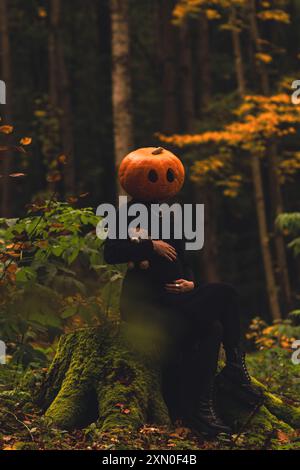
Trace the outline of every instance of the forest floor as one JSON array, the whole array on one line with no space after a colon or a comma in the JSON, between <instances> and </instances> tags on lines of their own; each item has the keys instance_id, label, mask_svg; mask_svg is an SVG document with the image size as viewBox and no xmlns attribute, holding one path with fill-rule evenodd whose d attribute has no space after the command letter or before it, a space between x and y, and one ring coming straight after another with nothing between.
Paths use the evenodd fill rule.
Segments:
<instances>
[{"instance_id":1,"label":"forest floor","mask_svg":"<svg viewBox=\"0 0 300 470\"><path fill-rule=\"evenodd\" d=\"M251 444L247 439L247 429L243 430L239 435L233 436L232 441L221 439L207 442L198 437L180 423L176 423L173 428L160 427L148 424L136 432L121 430L101 434L94 423L87 428L70 432L49 427L40 412L31 402L31 394L25 391L26 373L19 369L8 364L0 366L0 450L81 450L122 450L126 449L161 450L205 450L256 449L255 444ZM277 349L251 354L248 361L251 372L274 392L292 404L299 406L299 393L300 383L299 372L291 362L286 361L286 352ZM278 444L278 450L295 449L300 449L300 432L296 432L292 438L279 431L274 430ZM43 372L38 369L35 373L38 380ZM263 449L268 449L269 435L266 439Z\"/></svg>"}]
</instances>

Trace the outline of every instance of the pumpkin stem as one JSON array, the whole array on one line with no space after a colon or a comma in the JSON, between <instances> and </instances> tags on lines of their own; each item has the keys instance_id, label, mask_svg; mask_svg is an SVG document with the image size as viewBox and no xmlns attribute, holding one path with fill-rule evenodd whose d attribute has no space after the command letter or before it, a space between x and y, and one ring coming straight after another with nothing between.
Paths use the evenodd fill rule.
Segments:
<instances>
[{"instance_id":1,"label":"pumpkin stem","mask_svg":"<svg viewBox=\"0 0 300 470\"><path fill-rule=\"evenodd\" d=\"M152 152L153 155L157 155L163 152L164 149L161 147L159 147L153 151Z\"/></svg>"}]
</instances>

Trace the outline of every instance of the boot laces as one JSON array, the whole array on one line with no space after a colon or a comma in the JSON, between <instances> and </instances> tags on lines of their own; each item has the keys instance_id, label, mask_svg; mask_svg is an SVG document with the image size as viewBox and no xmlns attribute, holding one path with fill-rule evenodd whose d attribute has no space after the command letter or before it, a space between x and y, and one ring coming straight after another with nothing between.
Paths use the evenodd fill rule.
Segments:
<instances>
[{"instance_id":1,"label":"boot laces","mask_svg":"<svg viewBox=\"0 0 300 470\"><path fill-rule=\"evenodd\" d=\"M249 382L250 384L251 382L251 377L247 368L245 356L245 353L241 353L241 361L243 369L244 372L246 377Z\"/></svg>"},{"instance_id":2,"label":"boot laces","mask_svg":"<svg viewBox=\"0 0 300 470\"><path fill-rule=\"evenodd\" d=\"M219 421L219 418L216 411L214 401L214 386L212 386L211 389L211 398L208 400L209 410L213 418L217 421Z\"/></svg>"}]
</instances>

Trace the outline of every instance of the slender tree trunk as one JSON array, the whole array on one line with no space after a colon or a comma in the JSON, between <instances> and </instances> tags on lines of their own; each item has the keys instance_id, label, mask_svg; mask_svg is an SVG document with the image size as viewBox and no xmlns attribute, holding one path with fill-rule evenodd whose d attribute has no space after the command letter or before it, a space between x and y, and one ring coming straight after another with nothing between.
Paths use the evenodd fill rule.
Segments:
<instances>
[{"instance_id":1,"label":"slender tree trunk","mask_svg":"<svg viewBox=\"0 0 300 470\"><path fill-rule=\"evenodd\" d=\"M205 206L205 242L203 250L203 265L204 277L206 282L219 282L220 280L218 254L217 225L217 221L216 212L214 208L216 204L216 197L214 192L210 190L206 185L201 192L202 194L196 199L203 202Z\"/></svg>"},{"instance_id":2,"label":"slender tree trunk","mask_svg":"<svg viewBox=\"0 0 300 470\"><path fill-rule=\"evenodd\" d=\"M277 216L284 211L283 201L280 182L277 169L278 167L278 162L277 147L275 142L272 142L268 147L268 153L267 158L269 177L270 196L272 208L272 224L274 235L277 265L278 276L285 304L287 311L292 308L292 299L285 244L284 238L281 232L276 229L275 222ZM249 9L250 13L249 17L250 21L250 31L256 52L262 52L261 42L256 17L256 5L255 0L249 0ZM260 78L262 92L266 95L270 95L270 88L268 72L265 65L259 61L258 66L258 70Z\"/></svg>"},{"instance_id":3,"label":"slender tree trunk","mask_svg":"<svg viewBox=\"0 0 300 470\"><path fill-rule=\"evenodd\" d=\"M253 42L255 46L256 52L260 53L262 50L260 38L257 21L256 16L256 0L249 0L249 12L250 30ZM260 76L262 92L266 95L270 94L269 80L268 75L265 64L258 60L258 71Z\"/></svg>"},{"instance_id":4,"label":"slender tree trunk","mask_svg":"<svg viewBox=\"0 0 300 470\"><path fill-rule=\"evenodd\" d=\"M131 150L133 150L134 140L132 110L132 93L130 73L130 42L129 27L128 0L110 0L112 41L112 100L113 110L114 132L115 164L117 168L125 155ZM124 192L119 187L119 193Z\"/></svg>"},{"instance_id":5,"label":"slender tree trunk","mask_svg":"<svg viewBox=\"0 0 300 470\"><path fill-rule=\"evenodd\" d=\"M49 81L48 85L50 110L50 117L53 122L58 119L59 97L57 81L59 80L59 69L57 57L57 32L59 23L60 9L59 1L51 0L50 9L50 24L48 38L48 73ZM56 156L56 152L58 145L58 138L56 129L53 133L52 148L47 149L46 156L49 166ZM48 192L51 193L56 190L56 182L48 181Z\"/></svg>"},{"instance_id":6,"label":"slender tree trunk","mask_svg":"<svg viewBox=\"0 0 300 470\"><path fill-rule=\"evenodd\" d=\"M214 282L219 280L217 256L217 247L216 224L215 216L212 209L215 200L215 196L211 190L206 186L201 186L194 184L193 189L195 197L195 201L200 202L205 204L205 242L203 250L199 254L201 270L206 281L210 282ZM188 132L193 132L196 112L195 107L195 87L194 82L190 32L187 21L181 24L180 35L180 72L181 94L181 112L183 119L183 127ZM206 97L208 105L208 99L210 95L210 88L206 91L206 87L210 83L209 68L201 77L204 81L201 82L203 93ZM203 47L207 47L210 39L206 37Z\"/></svg>"},{"instance_id":7,"label":"slender tree trunk","mask_svg":"<svg viewBox=\"0 0 300 470\"><path fill-rule=\"evenodd\" d=\"M194 126L195 112L195 96L194 89L193 70L192 61L191 42L190 31L186 20L182 22L180 29L180 73L181 95L181 110L183 122L183 127L187 132L192 132Z\"/></svg>"},{"instance_id":8,"label":"slender tree trunk","mask_svg":"<svg viewBox=\"0 0 300 470\"><path fill-rule=\"evenodd\" d=\"M56 110L59 106L58 86L57 82L59 79L59 69L57 57L57 33L59 25L60 11L60 0L51 0L50 25L48 40L48 49L49 71L49 96L51 107Z\"/></svg>"},{"instance_id":9,"label":"slender tree trunk","mask_svg":"<svg viewBox=\"0 0 300 470\"><path fill-rule=\"evenodd\" d=\"M232 29L232 39L233 47L235 62L235 67L237 82L238 89L240 96L244 96L246 91L246 83L244 71L243 61L241 48L240 37L240 32L237 26L236 21L236 11L233 6L230 11L230 22Z\"/></svg>"},{"instance_id":10,"label":"slender tree trunk","mask_svg":"<svg viewBox=\"0 0 300 470\"><path fill-rule=\"evenodd\" d=\"M12 103L11 99L12 95L11 88L12 88L11 65L11 53L8 20L8 9L7 0L0 0L0 32L1 78L6 83L6 103L3 107L2 118L7 124L12 124ZM1 178L2 182L1 195L1 213L2 217L11 217L11 204L12 200L11 189L11 180L8 175L11 171L13 158L13 153L9 151L2 154L3 158L2 171L3 177Z\"/></svg>"},{"instance_id":11,"label":"slender tree trunk","mask_svg":"<svg viewBox=\"0 0 300 470\"><path fill-rule=\"evenodd\" d=\"M266 217L266 211L263 190L263 185L259 157L253 154L251 158L252 162L252 171L255 194L255 198L261 245L266 278L268 290L269 300L272 316L274 320L281 320L281 314L278 299L277 291L273 269L271 253L269 245L269 241Z\"/></svg>"},{"instance_id":12,"label":"slender tree trunk","mask_svg":"<svg viewBox=\"0 0 300 470\"><path fill-rule=\"evenodd\" d=\"M205 207L205 242L204 247L200 254L201 265L203 266L203 273L204 279L208 282L220 282L218 255L217 222L214 209L216 202L216 194L208 185L200 186L194 183L195 201L204 203ZM198 46L197 51L197 71L199 78L199 87L202 91L197 94L197 115L205 120L205 113L211 101L211 87L212 81L210 61L210 49L209 26L207 18L205 14L201 14L198 22L197 39Z\"/></svg>"},{"instance_id":13,"label":"slender tree trunk","mask_svg":"<svg viewBox=\"0 0 300 470\"><path fill-rule=\"evenodd\" d=\"M67 159L64 169L64 178L65 192L68 194L74 194L75 190L74 146L72 115L72 111L68 71L65 62L63 41L61 35L61 0L51 0L51 28L49 36L49 73L50 81L49 85L50 101L54 112L59 109L61 111L59 115L60 125L60 138L63 152Z\"/></svg>"},{"instance_id":14,"label":"slender tree trunk","mask_svg":"<svg viewBox=\"0 0 300 470\"><path fill-rule=\"evenodd\" d=\"M287 314L292 308L292 295L288 268L285 241L280 230L277 229L275 221L278 215L284 213L283 201L281 189L278 172L277 170L278 166L277 149L276 144L270 144L270 152L268 158L268 163L269 179L270 191L272 210L273 228L277 262L277 269L286 309Z\"/></svg>"},{"instance_id":15,"label":"slender tree trunk","mask_svg":"<svg viewBox=\"0 0 300 470\"><path fill-rule=\"evenodd\" d=\"M197 60L198 61L197 68L197 73L199 77L199 82L201 85L201 92L197 96L198 100L197 113L199 117L209 106L211 100L212 88L211 60L209 30L209 23L207 17L204 13L201 13L199 17L198 26L199 26L197 31L198 35Z\"/></svg>"},{"instance_id":16,"label":"slender tree trunk","mask_svg":"<svg viewBox=\"0 0 300 470\"><path fill-rule=\"evenodd\" d=\"M177 36L175 27L171 22L174 3L173 0L160 0L159 5L159 33L158 37L162 40L162 43L157 45L159 49L162 74L163 102L163 118L162 129L165 134L178 132L179 124L179 113L177 97L177 81L176 58L176 44Z\"/></svg>"},{"instance_id":17,"label":"slender tree trunk","mask_svg":"<svg viewBox=\"0 0 300 470\"><path fill-rule=\"evenodd\" d=\"M271 315L274 320L281 320L281 315L280 308L278 299L276 282L273 267L273 265L268 233L266 211L260 161L258 156L252 153L251 158L251 166L258 223L261 248L267 287ZM239 94L243 98L246 91L246 82L244 72L243 62L239 34L235 28L236 14L234 7L231 10L231 22L233 27L232 34L232 38L235 57L235 63Z\"/></svg>"},{"instance_id":18,"label":"slender tree trunk","mask_svg":"<svg viewBox=\"0 0 300 470\"><path fill-rule=\"evenodd\" d=\"M58 60L60 73L59 88L60 106L62 111L61 118L61 137L64 154L67 156L67 161L64 170L64 174L65 190L67 194L75 194L75 178L74 155L74 143L73 130L72 109L69 78L67 67L65 61L63 43L60 32L59 33L57 43Z\"/></svg>"}]
</instances>

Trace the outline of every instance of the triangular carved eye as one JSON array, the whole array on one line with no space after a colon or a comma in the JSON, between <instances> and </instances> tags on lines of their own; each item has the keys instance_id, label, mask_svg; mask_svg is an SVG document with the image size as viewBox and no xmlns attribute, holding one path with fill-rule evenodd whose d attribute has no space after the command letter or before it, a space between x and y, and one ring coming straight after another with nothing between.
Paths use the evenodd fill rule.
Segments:
<instances>
[{"instance_id":1,"label":"triangular carved eye","mask_svg":"<svg viewBox=\"0 0 300 470\"><path fill-rule=\"evenodd\" d=\"M150 170L148 174L148 178L150 182L155 183L158 179L158 175L156 171L152 169L153 170Z\"/></svg>"},{"instance_id":2,"label":"triangular carved eye","mask_svg":"<svg viewBox=\"0 0 300 470\"><path fill-rule=\"evenodd\" d=\"M173 182L175 178L175 176L173 170L169 168L167 171L167 178L168 182Z\"/></svg>"}]
</instances>

